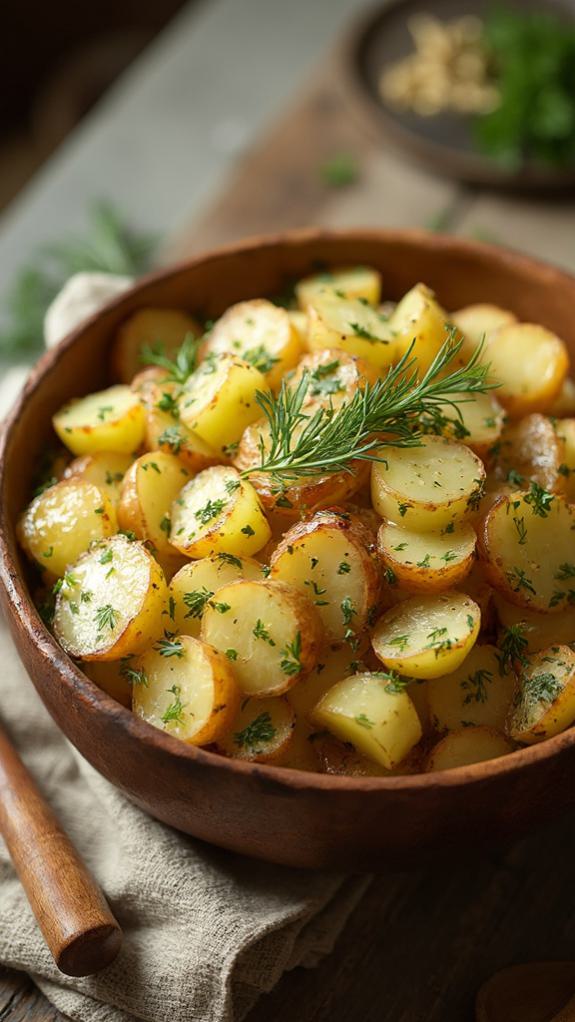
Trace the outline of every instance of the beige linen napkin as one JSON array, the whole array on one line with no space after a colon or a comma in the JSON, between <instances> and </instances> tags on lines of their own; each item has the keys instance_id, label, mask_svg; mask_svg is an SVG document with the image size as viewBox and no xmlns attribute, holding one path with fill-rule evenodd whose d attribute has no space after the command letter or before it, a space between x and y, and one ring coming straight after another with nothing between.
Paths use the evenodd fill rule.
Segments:
<instances>
[{"instance_id":1,"label":"beige linen napkin","mask_svg":"<svg viewBox=\"0 0 575 1022\"><path fill-rule=\"evenodd\" d=\"M148 817L101 777L71 747L49 718L19 661L5 626L0 623L0 712L12 736L62 822L102 886L125 933L124 945L116 962L98 976L85 979L66 978L57 971L41 937L4 848L0 841L0 962L29 972L49 999L64 1013L83 1022L127 1022L130 1015L153 1022L226 1022L243 1018L262 992L270 990L284 972L298 965L312 966L331 950L338 935L368 885L368 878L295 870L247 860L188 838Z\"/></svg>"}]
</instances>

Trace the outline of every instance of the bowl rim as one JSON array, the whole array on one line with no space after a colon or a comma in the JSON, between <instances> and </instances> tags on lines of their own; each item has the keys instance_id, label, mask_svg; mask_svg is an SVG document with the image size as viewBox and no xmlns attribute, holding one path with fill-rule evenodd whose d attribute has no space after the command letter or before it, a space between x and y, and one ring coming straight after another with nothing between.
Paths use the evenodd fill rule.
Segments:
<instances>
[{"instance_id":1,"label":"bowl rim","mask_svg":"<svg viewBox=\"0 0 575 1022\"><path fill-rule=\"evenodd\" d=\"M183 742L149 724L121 705L89 679L70 659L46 627L29 595L20 568L12 555L8 537L14 529L2 499L6 484L5 457L14 427L27 401L42 385L44 379L58 364L65 351L80 341L85 332L103 315L117 310L151 285L159 284L198 265L263 248L285 247L294 249L306 242L351 240L415 245L441 253L478 255L520 271L543 273L549 281L572 286L575 294L575 276L557 267L510 249L474 240L416 229L334 229L305 227L267 235L259 235L222 245L148 273L85 320L53 348L44 353L32 369L24 387L0 428L0 579L9 606L7 615L18 617L27 636L43 658L55 666L73 699L79 699L88 710L99 712L112 719L131 737L169 757L240 775L258 775L262 780L294 790L350 792L416 792L425 789L452 788L483 783L499 775L512 775L553 757L575 743L575 725L554 737L495 759L435 772L378 777L357 777L309 772L271 764L247 762L230 758Z\"/></svg>"}]
</instances>

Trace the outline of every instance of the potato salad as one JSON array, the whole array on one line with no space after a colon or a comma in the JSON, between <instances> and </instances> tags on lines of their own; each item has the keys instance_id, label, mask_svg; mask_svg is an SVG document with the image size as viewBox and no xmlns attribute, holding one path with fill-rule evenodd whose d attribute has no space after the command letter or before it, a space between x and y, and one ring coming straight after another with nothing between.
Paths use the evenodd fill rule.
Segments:
<instances>
[{"instance_id":1,"label":"potato salad","mask_svg":"<svg viewBox=\"0 0 575 1022\"><path fill-rule=\"evenodd\" d=\"M382 300L382 275L370 267L343 267L322 271L291 284L280 298L257 297L232 305L214 322L201 322L186 309L140 308L110 338L109 388L71 400L53 416L54 432L30 502L17 523L21 546L38 571L36 605L60 645L94 683L149 724L184 742L226 757L311 771L362 777L437 771L492 759L556 735L575 723L575 388L565 343L542 324L519 322L511 310L482 303L447 312L426 284L418 283L396 303Z\"/></svg>"}]
</instances>

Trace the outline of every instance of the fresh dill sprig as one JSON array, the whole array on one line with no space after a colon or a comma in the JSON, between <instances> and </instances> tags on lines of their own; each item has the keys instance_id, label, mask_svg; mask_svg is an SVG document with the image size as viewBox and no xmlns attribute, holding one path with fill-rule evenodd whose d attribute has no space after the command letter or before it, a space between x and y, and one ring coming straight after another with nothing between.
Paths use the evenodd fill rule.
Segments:
<instances>
[{"instance_id":1,"label":"fresh dill sprig","mask_svg":"<svg viewBox=\"0 0 575 1022\"><path fill-rule=\"evenodd\" d=\"M174 359L169 359L160 343L156 346L143 345L140 355L141 362L146 365L156 365L166 370L166 380L182 385L186 382L189 377L197 368L199 346L202 339L201 337L196 338L192 333L187 333L182 344L177 351Z\"/></svg>"},{"instance_id":2,"label":"fresh dill sprig","mask_svg":"<svg viewBox=\"0 0 575 1022\"><path fill-rule=\"evenodd\" d=\"M480 364L481 344L467 364L444 376L444 371L461 349L463 340L456 340L455 329L450 329L447 339L424 375L419 380L417 361L412 355L413 343L395 367L391 368L386 376L358 391L337 410L322 407L310 415L303 407L310 381L306 372L294 389L284 382L277 397L270 393L258 393L257 400L267 420L269 438L260 437L260 463L245 470L243 474L268 473L280 483L304 476L313 476L321 473L349 471L352 460L382 461L376 450L384 446L418 446L422 435L420 419L424 414L428 422L445 422L445 406L451 406L457 419L461 420L460 404L496 386L487 380L489 365Z\"/></svg>"}]
</instances>

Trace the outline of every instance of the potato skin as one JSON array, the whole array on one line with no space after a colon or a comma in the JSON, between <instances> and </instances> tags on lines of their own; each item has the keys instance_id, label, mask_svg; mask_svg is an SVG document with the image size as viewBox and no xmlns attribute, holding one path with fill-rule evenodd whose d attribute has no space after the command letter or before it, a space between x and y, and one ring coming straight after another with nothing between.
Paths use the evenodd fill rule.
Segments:
<instances>
[{"instance_id":1,"label":"potato skin","mask_svg":"<svg viewBox=\"0 0 575 1022\"><path fill-rule=\"evenodd\" d=\"M566 488L566 477L559 470L565 459L565 445L560 433L560 427L556 430L550 418L539 413L533 413L505 428L499 441L495 446L494 464L495 476L502 481L507 481L511 470L519 474L524 480L523 484L527 490L532 479L549 492L564 493Z\"/></svg>"}]
</instances>

